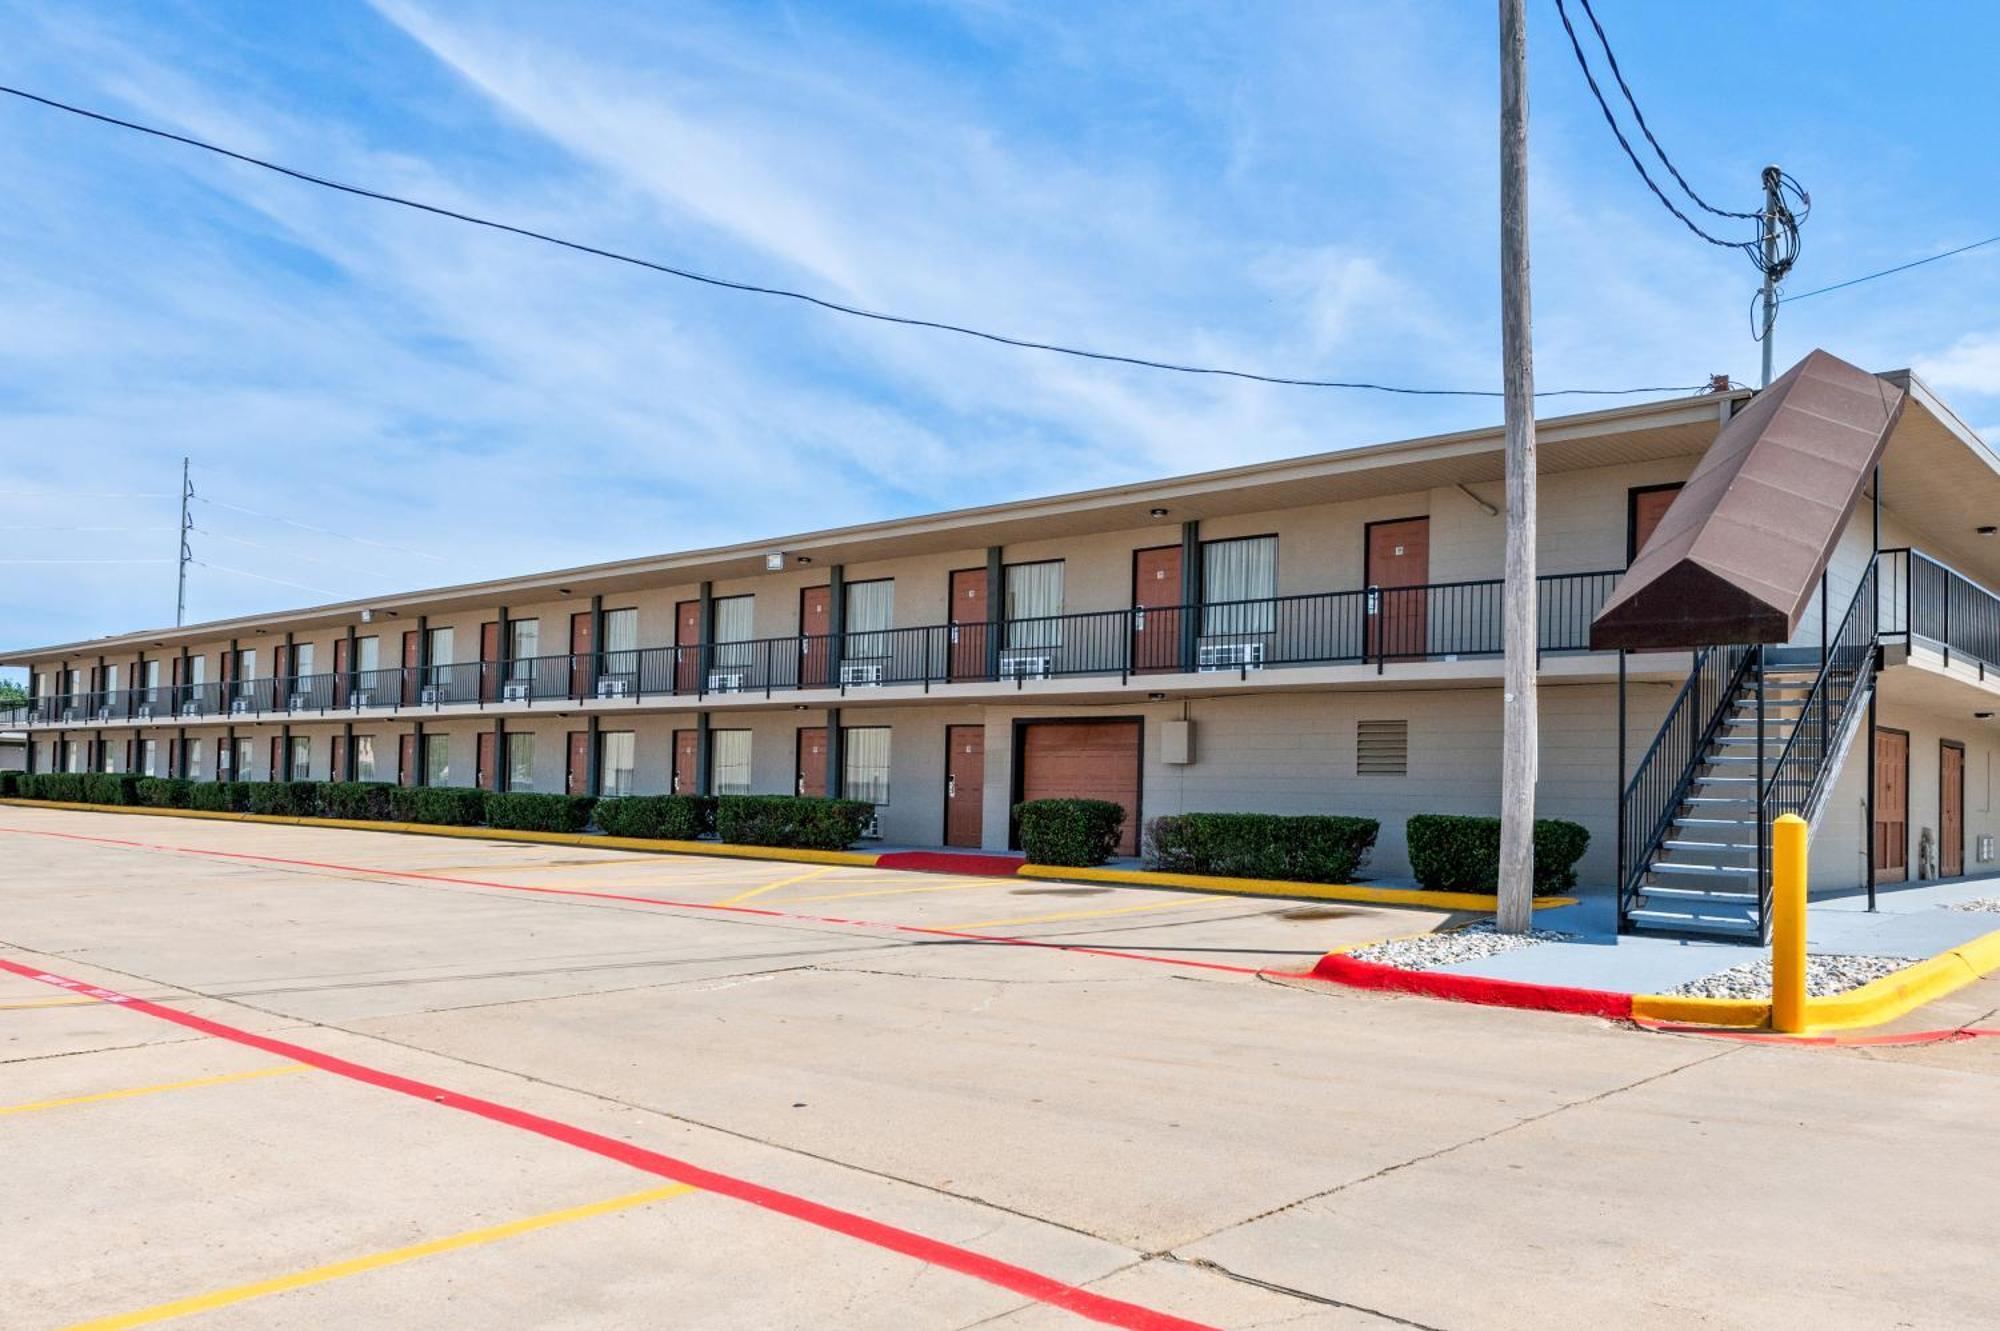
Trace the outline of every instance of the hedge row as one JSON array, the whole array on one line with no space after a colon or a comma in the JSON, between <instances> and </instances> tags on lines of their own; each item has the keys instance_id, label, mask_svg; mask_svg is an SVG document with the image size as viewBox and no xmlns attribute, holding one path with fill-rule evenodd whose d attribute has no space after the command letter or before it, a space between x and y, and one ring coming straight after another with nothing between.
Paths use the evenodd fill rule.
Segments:
<instances>
[{"instance_id":1,"label":"hedge row","mask_svg":"<svg viewBox=\"0 0 2000 1331\"><path fill-rule=\"evenodd\" d=\"M599 802L595 812L596 824L608 835L646 839L677 840L694 840L715 830L717 799L713 797L682 795L620 797Z\"/></svg>"},{"instance_id":2,"label":"hedge row","mask_svg":"<svg viewBox=\"0 0 2000 1331\"><path fill-rule=\"evenodd\" d=\"M1269 880L1338 883L1350 881L1374 848L1381 824L1375 819L1324 815L1291 816L1239 813L1193 813L1158 817L1147 826L1146 847L1148 866L1170 872Z\"/></svg>"},{"instance_id":3,"label":"hedge row","mask_svg":"<svg viewBox=\"0 0 2000 1331\"><path fill-rule=\"evenodd\" d=\"M1500 818L1437 814L1412 816L1405 825L1412 872L1425 889L1491 893L1497 891L1500 847ZM1538 818L1533 828L1534 894L1555 895L1576 886L1575 866L1589 845L1589 831L1572 821Z\"/></svg>"},{"instance_id":4,"label":"hedge row","mask_svg":"<svg viewBox=\"0 0 2000 1331\"><path fill-rule=\"evenodd\" d=\"M1043 799L1018 804L1014 810L1020 845L1029 863L1070 867L1101 865L1116 851L1121 837L1125 815L1124 807L1116 802L1088 799Z\"/></svg>"},{"instance_id":5,"label":"hedge row","mask_svg":"<svg viewBox=\"0 0 2000 1331\"><path fill-rule=\"evenodd\" d=\"M716 832L724 843L778 847L841 850L858 840L875 816L875 807L868 802L820 797L750 795L721 797L716 807Z\"/></svg>"}]
</instances>

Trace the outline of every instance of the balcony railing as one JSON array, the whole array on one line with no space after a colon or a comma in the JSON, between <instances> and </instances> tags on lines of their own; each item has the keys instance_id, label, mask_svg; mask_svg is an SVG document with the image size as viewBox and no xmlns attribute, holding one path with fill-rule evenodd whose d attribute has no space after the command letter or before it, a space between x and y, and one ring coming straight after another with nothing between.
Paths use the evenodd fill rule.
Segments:
<instances>
[{"instance_id":1,"label":"balcony railing","mask_svg":"<svg viewBox=\"0 0 2000 1331\"><path fill-rule=\"evenodd\" d=\"M1037 618L608 651L51 696L0 713L0 725L109 724L319 715L358 710L406 710L627 698L691 697L824 689L850 693L877 687L999 683L1026 688L1031 681L1092 676L1137 677L1173 673L1235 674L1242 679L1266 669L1322 665L1372 665L1485 657L1502 653L1503 584L1497 579L1323 593L1186 606L1142 607ZM1540 652L1587 652L1590 623L1621 575L1616 570L1538 578Z\"/></svg>"},{"instance_id":2,"label":"balcony railing","mask_svg":"<svg viewBox=\"0 0 2000 1331\"><path fill-rule=\"evenodd\" d=\"M1921 640L1939 649L1948 667L1956 660L1974 665L1982 676L2000 669L2000 596L1948 566L1914 549L1883 550L1879 558L1878 597L1882 636L1903 638L1912 645Z\"/></svg>"}]
</instances>

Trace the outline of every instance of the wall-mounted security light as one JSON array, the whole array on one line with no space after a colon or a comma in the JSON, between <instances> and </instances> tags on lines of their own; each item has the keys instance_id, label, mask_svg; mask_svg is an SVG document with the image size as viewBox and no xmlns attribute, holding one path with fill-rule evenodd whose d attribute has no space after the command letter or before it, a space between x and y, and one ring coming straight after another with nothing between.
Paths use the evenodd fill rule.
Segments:
<instances>
[{"instance_id":1,"label":"wall-mounted security light","mask_svg":"<svg viewBox=\"0 0 2000 1331\"><path fill-rule=\"evenodd\" d=\"M365 624L372 622L375 614L373 610L364 608L360 613L360 621Z\"/></svg>"},{"instance_id":2,"label":"wall-mounted security light","mask_svg":"<svg viewBox=\"0 0 2000 1331\"><path fill-rule=\"evenodd\" d=\"M1973 714L1975 719L1980 720L1992 720L1995 714L1991 711L1978 711Z\"/></svg>"},{"instance_id":3,"label":"wall-mounted security light","mask_svg":"<svg viewBox=\"0 0 2000 1331\"><path fill-rule=\"evenodd\" d=\"M766 554L764 558L764 564L766 571L774 572L783 571L787 563L787 555L783 552L772 552Z\"/></svg>"},{"instance_id":4,"label":"wall-mounted security light","mask_svg":"<svg viewBox=\"0 0 2000 1331\"><path fill-rule=\"evenodd\" d=\"M1170 509L1163 507L1154 507L1149 509L1149 516L1153 518L1164 518L1169 515Z\"/></svg>"},{"instance_id":5,"label":"wall-mounted security light","mask_svg":"<svg viewBox=\"0 0 2000 1331\"><path fill-rule=\"evenodd\" d=\"M2000 527L1993 525L1983 525L1976 528L1976 533L1983 537L1990 537L1996 534L1996 531L2000 531Z\"/></svg>"}]
</instances>

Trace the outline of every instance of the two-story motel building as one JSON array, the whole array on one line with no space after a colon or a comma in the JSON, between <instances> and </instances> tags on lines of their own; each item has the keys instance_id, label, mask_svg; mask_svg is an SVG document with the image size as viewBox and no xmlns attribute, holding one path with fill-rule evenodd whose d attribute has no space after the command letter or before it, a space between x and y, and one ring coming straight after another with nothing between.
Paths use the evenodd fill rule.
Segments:
<instances>
[{"instance_id":1,"label":"two-story motel building","mask_svg":"<svg viewBox=\"0 0 2000 1331\"><path fill-rule=\"evenodd\" d=\"M1501 748L1502 434L1485 429L1046 498L0 654L31 673L31 704L0 723L29 732L31 771L125 771L206 779L351 779L597 793L837 792L876 803L884 844L1008 848L1017 800L1070 793L1114 798L1127 806L1126 854L1149 817L1180 811L1340 812L1382 820L1374 876L1408 874L1401 822L1411 813L1496 811ZM1993 872L2000 666L2000 460L1908 372L1871 376L1817 352L1766 394L1724 392L1548 419L1540 424L1540 811L1590 828L1583 882L1617 886L1636 925L1756 931L1766 876L1755 827L1782 805L1811 812L1817 886ZM1737 496L1736 564L1785 567L1808 589L1761 650L1702 622L1707 594L1683 590L1677 645L1593 651L1593 625L1663 521L1695 565L1723 519L1707 511L1723 490ZM1837 464L1780 455L1786 428L1839 416L1812 393L1857 394L1893 406L1858 409ZM1788 499L1749 506L1738 466L1800 469L1820 531L1778 530ZM1699 503L1682 485L1717 464Z\"/></svg>"}]
</instances>

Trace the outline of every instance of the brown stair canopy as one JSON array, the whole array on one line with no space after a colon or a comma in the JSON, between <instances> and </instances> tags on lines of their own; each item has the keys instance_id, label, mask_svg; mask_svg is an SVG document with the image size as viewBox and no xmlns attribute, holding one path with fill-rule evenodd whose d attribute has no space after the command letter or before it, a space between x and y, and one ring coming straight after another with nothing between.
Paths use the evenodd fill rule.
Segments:
<instances>
[{"instance_id":1,"label":"brown stair canopy","mask_svg":"<svg viewBox=\"0 0 2000 1331\"><path fill-rule=\"evenodd\" d=\"M1720 432L1591 626L1593 649L1685 650L1723 643L1781 643L1791 638L1878 462L1904 405L1903 389L1817 349L1745 405Z\"/></svg>"}]
</instances>

